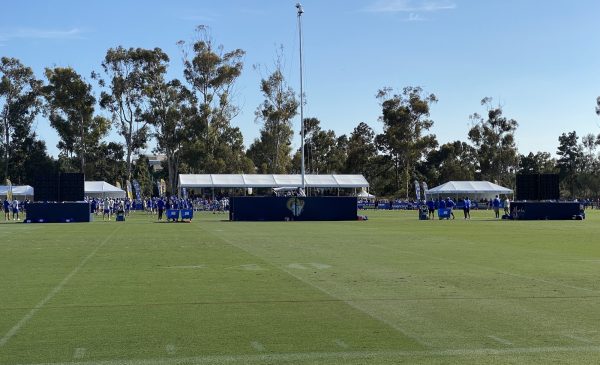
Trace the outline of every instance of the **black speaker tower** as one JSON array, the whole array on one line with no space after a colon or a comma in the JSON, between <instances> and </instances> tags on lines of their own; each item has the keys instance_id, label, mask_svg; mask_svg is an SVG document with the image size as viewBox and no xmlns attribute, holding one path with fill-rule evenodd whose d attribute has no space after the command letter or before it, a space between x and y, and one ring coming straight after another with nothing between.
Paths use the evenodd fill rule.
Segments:
<instances>
[{"instance_id":1,"label":"black speaker tower","mask_svg":"<svg viewBox=\"0 0 600 365\"><path fill-rule=\"evenodd\" d=\"M84 174L80 173L61 173L57 174L38 175L34 181L34 201L41 202L47 201L48 202L83 201L85 196L85 190L84 186L85 178Z\"/></svg>"},{"instance_id":2,"label":"black speaker tower","mask_svg":"<svg viewBox=\"0 0 600 365\"><path fill-rule=\"evenodd\" d=\"M560 196L559 181L559 176L556 174L518 174L516 177L516 201L528 201L551 200L559 200Z\"/></svg>"}]
</instances>

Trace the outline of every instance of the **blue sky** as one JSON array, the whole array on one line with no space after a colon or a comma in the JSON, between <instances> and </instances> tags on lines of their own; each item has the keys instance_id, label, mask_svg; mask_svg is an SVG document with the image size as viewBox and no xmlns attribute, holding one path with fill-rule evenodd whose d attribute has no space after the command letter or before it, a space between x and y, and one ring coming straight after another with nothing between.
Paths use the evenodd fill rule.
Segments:
<instances>
[{"instance_id":1,"label":"blue sky","mask_svg":"<svg viewBox=\"0 0 600 365\"><path fill-rule=\"evenodd\" d=\"M488 95L502 105L506 115L518 121L517 142L521 153L540 151L556 152L560 133L576 130L579 135L600 132L600 120L594 110L596 97L600 95L600 2L592 0L567 1L501 0L480 1L468 0L305 0L303 21L305 69L306 115L319 118L325 128L348 134L361 120L381 132L380 108L374 94L382 87L420 86L438 96L439 102L432 107L433 132L441 143L466 138L470 127L469 114L483 111L479 101ZM193 39L195 25L204 24L210 26L213 38L227 49L241 48L246 51L245 69L238 83L236 100L243 112L231 122L241 128L248 146L258 134L259 125L254 121L254 111L262 100L259 90L260 73L252 65L272 67L277 48L283 44L285 55L285 73L294 89L298 89L298 45L295 0L144 1L93 1L39 1L6 2L0 17L0 55L19 58L42 78L44 66L71 66L88 78L92 70L100 71L100 63L108 48L120 45L127 47L163 48L171 57L170 77L182 78L181 53L175 42ZM36 130L47 143L50 153L56 155L57 136L41 117ZM109 139L121 140L112 133Z\"/></svg>"}]
</instances>

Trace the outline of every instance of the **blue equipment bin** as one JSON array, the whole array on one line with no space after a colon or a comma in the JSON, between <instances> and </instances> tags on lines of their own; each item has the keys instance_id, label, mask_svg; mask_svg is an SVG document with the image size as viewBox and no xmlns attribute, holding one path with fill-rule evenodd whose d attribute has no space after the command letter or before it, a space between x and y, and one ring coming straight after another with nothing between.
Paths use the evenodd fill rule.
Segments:
<instances>
[{"instance_id":1,"label":"blue equipment bin","mask_svg":"<svg viewBox=\"0 0 600 365\"><path fill-rule=\"evenodd\" d=\"M180 214L179 210L175 209L168 209L166 212L167 219L170 220L178 220L179 218L179 214Z\"/></svg>"},{"instance_id":2,"label":"blue equipment bin","mask_svg":"<svg viewBox=\"0 0 600 365\"><path fill-rule=\"evenodd\" d=\"M193 210L191 209L182 209L181 212L181 217L182 221L184 219L191 220L193 217Z\"/></svg>"},{"instance_id":3,"label":"blue equipment bin","mask_svg":"<svg viewBox=\"0 0 600 365\"><path fill-rule=\"evenodd\" d=\"M438 209L438 215L439 219L449 219L451 216L451 209L449 208L442 208Z\"/></svg>"}]
</instances>

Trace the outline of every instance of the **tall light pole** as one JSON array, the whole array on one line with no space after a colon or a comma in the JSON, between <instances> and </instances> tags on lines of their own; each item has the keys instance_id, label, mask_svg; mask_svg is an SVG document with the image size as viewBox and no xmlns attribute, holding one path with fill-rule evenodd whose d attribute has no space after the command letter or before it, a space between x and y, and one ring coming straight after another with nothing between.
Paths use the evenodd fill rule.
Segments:
<instances>
[{"instance_id":1,"label":"tall light pole","mask_svg":"<svg viewBox=\"0 0 600 365\"><path fill-rule=\"evenodd\" d=\"M301 3L296 4L297 11L299 34L299 47L300 69L300 110L301 132L301 180L302 178L301 186L304 191L305 189L305 130L303 112L304 101L303 88L303 60L302 53L303 49L302 38L302 26L301 17L304 12Z\"/></svg>"}]
</instances>

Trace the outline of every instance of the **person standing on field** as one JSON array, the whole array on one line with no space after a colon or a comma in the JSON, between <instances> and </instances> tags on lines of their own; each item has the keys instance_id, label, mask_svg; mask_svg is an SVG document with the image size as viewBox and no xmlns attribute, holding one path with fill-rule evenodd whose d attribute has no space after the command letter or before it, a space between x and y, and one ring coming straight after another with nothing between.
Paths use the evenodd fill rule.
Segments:
<instances>
[{"instance_id":1,"label":"person standing on field","mask_svg":"<svg viewBox=\"0 0 600 365\"><path fill-rule=\"evenodd\" d=\"M14 199L12 203L13 219L14 220L19 220L19 201L16 199Z\"/></svg>"},{"instance_id":2,"label":"person standing on field","mask_svg":"<svg viewBox=\"0 0 600 365\"><path fill-rule=\"evenodd\" d=\"M455 207L455 203L453 201L449 196L446 201L446 208L448 208L452 219L456 219L455 218L453 211L454 207Z\"/></svg>"},{"instance_id":3,"label":"person standing on field","mask_svg":"<svg viewBox=\"0 0 600 365\"><path fill-rule=\"evenodd\" d=\"M435 201L434 203L433 198L430 197L427 201L426 203L428 210L428 218L431 220L435 218Z\"/></svg>"},{"instance_id":4,"label":"person standing on field","mask_svg":"<svg viewBox=\"0 0 600 365\"><path fill-rule=\"evenodd\" d=\"M500 218L499 214L500 204L500 200L498 195L496 195L492 202L492 207L494 211L495 215L495 218Z\"/></svg>"},{"instance_id":5,"label":"person standing on field","mask_svg":"<svg viewBox=\"0 0 600 365\"><path fill-rule=\"evenodd\" d=\"M504 214L506 215L510 215L510 201L508 197L507 195L504 201Z\"/></svg>"},{"instance_id":6,"label":"person standing on field","mask_svg":"<svg viewBox=\"0 0 600 365\"><path fill-rule=\"evenodd\" d=\"M3 206L4 210L5 220L10 220L10 205L11 205L7 198L3 202Z\"/></svg>"},{"instance_id":7,"label":"person standing on field","mask_svg":"<svg viewBox=\"0 0 600 365\"><path fill-rule=\"evenodd\" d=\"M470 214L471 202L469 198L465 196L463 209L464 215L464 219L470 219Z\"/></svg>"}]
</instances>

